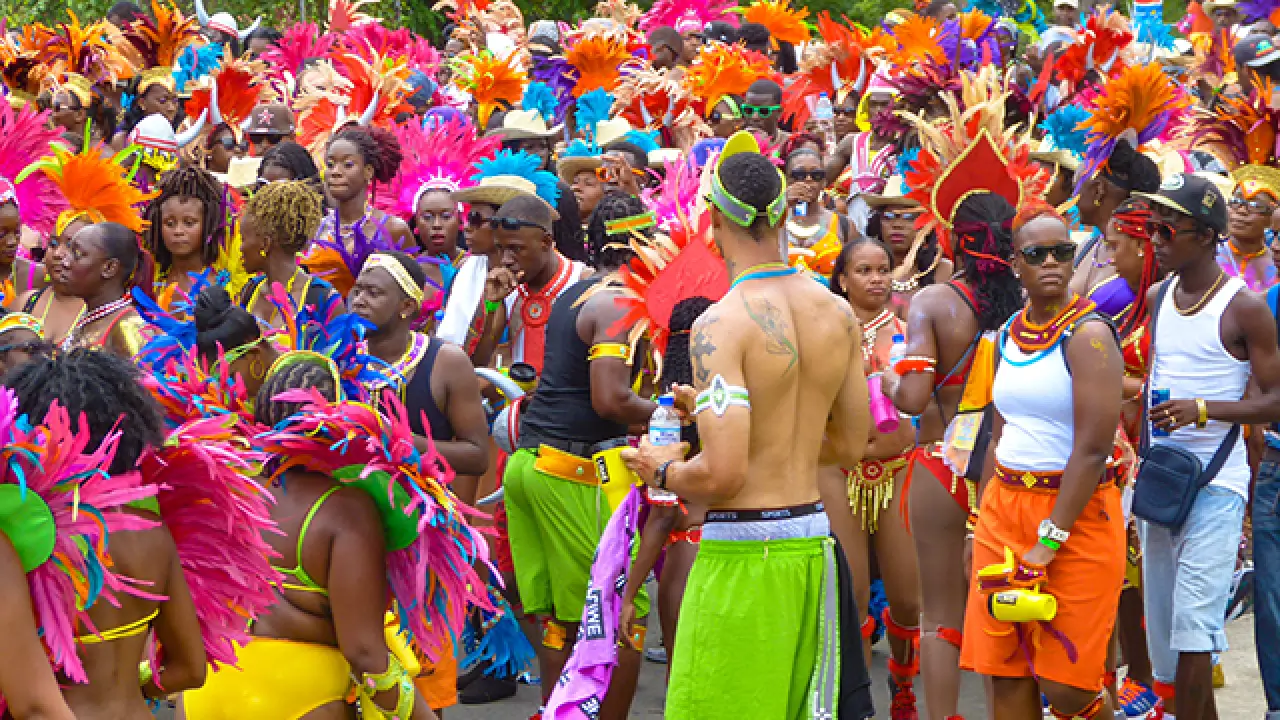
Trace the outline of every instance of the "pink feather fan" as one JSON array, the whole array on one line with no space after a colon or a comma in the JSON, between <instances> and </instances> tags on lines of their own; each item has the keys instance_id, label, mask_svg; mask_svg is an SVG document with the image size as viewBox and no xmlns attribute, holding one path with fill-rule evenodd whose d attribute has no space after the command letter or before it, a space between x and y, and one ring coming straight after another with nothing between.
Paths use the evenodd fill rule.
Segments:
<instances>
[{"instance_id":1,"label":"pink feather fan","mask_svg":"<svg viewBox=\"0 0 1280 720\"><path fill-rule=\"evenodd\" d=\"M450 192L473 186L474 162L494 156L501 143L500 137L477 137L475 126L462 120L453 119L424 128L416 122L395 127L393 131L400 143L403 154L400 171L392 182L388 193L379 193L379 201L385 200L387 207L380 208L412 222L421 193L427 189L438 189Z\"/></svg>"},{"instance_id":2,"label":"pink feather fan","mask_svg":"<svg viewBox=\"0 0 1280 720\"><path fill-rule=\"evenodd\" d=\"M478 532L465 521L469 511L447 487L454 474L429 440L426 451L417 451L405 408L391 391L382 396L383 413L364 403L347 402L329 403L314 390L291 390L275 398L279 401L308 403L300 412L254 441L258 448L281 460L275 478L297 467L330 475L343 484L362 488L378 502L385 522L389 538L399 533L404 546L397 550L390 538L387 555L387 580L393 607L417 650L433 663L452 650L452 639L460 636L471 605L493 611L485 586L473 566L489 566L487 545ZM414 537L404 538L404 523L417 521ZM368 480L378 485L371 490Z\"/></svg>"},{"instance_id":3,"label":"pink feather fan","mask_svg":"<svg viewBox=\"0 0 1280 720\"><path fill-rule=\"evenodd\" d=\"M735 11L739 4L733 0L656 0L649 11L640 19L639 28L644 33L658 27L669 26L681 32L695 29L700 32L709 22L722 21L738 26L741 17Z\"/></svg>"},{"instance_id":4,"label":"pink feather fan","mask_svg":"<svg viewBox=\"0 0 1280 720\"><path fill-rule=\"evenodd\" d=\"M145 481L159 488L157 497L164 525L172 534L201 627L206 653L212 666L235 664L236 645L249 641L249 623L278 601L275 589L284 578L269 563L277 555L262 537L265 532L280 533L270 515L271 495L253 479L260 470L262 455L250 450L248 441L235 431L236 418L230 414L192 420L171 433L163 446L147 451L139 464Z\"/></svg>"},{"instance_id":5,"label":"pink feather fan","mask_svg":"<svg viewBox=\"0 0 1280 720\"><path fill-rule=\"evenodd\" d=\"M0 177L13 184L22 224L44 236L53 231L57 216L69 206L55 183L44 172L33 172L18 180L24 169L43 156L51 155L50 145L62 142L61 132L49 129L49 115L48 111L36 113L30 105L16 111L7 103L0 103ZM0 197L5 194L4 182L0 182Z\"/></svg>"}]
</instances>

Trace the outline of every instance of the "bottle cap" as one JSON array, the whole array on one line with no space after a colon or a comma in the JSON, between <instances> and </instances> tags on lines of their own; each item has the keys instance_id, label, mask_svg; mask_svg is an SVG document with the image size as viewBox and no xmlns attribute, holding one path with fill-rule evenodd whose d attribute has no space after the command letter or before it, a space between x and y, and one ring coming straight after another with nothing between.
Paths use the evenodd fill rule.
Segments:
<instances>
[{"instance_id":1,"label":"bottle cap","mask_svg":"<svg viewBox=\"0 0 1280 720\"><path fill-rule=\"evenodd\" d=\"M674 397L670 394L659 396L658 400L658 404L663 407L674 407Z\"/></svg>"},{"instance_id":2,"label":"bottle cap","mask_svg":"<svg viewBox=\"0 0 1280 720\"><path fill-rule=\"evenodd\" d=\"M905 343L905 336L901 334L894 334L892 337L892 343Z\"/></svg>"}]
</instances>

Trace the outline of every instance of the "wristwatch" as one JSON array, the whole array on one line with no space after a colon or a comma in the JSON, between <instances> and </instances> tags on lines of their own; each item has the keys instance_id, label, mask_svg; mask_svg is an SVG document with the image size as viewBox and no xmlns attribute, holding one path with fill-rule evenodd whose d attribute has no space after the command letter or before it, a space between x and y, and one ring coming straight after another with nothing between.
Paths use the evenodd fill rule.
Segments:
<instances>
[{"instance_id":1,"label":"wristwatch","mask_svg":"<svg viewBox=\"0 0 1280 720\"><path fill-rule=\"evenodd\" d=\"M655 474L655 481L658 488L664 490L666 489L668 468L676 461L669 460L662 463L658 468Z\"/></svg>"},{"instance_id":2,"label":"wristwatch","mask_svg":"<svg viewBox=\"0 0 1280 720\"><path fill-rule=\"evenodd\" d=\"M1051 519L1047 518L1040 523L1038 530L1038 538L1049 540L1060 545L1066 542L1070 536L1069 532L1056 526Z\"/></svg>"}]
</instances>

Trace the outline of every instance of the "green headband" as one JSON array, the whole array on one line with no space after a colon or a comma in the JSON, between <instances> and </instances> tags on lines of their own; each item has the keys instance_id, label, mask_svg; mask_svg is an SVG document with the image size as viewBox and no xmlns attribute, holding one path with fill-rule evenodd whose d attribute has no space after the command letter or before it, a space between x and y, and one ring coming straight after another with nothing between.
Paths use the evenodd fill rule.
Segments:
<instances>
[{"instance_id":1,"label":"green headband","mask_svg":"<svg viewBox=\"0 0 1280 720\"><path fill-rule=\"evenodd\" d=\"M736 198L724 188L719 175L718 165L712 177L711 192L708 199L735 223L745 228L750 227L756 220L760 211ZM781 185L777 196L766 209L770 227L777 226L786 211L786 179L779 170Z\"/></svg>"}]
</instances>

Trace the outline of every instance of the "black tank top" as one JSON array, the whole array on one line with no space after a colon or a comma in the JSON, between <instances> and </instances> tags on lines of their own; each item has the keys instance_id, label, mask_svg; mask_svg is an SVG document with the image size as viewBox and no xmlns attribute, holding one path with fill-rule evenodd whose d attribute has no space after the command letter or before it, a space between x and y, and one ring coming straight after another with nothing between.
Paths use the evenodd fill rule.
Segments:
<instances>
[{"instance_id":1,"label":"black tank top","mask_svg":"<svg viewBox=\"0 0 1280 720\"><path fill-rule=\"evenodd\" d=\"M565 291L554 303L546 330L544 368L535 393L523 414L520 432L520 447L535 448L549 440L592 444L626 435L627 426L601 418L592 407L587 343L580 338L576 325L582 307L574 307L579 298L599 281L602 276L596 276L579 282Z\"/></svg>"},{"instance_id":2,"label":"black tank top","mask_svg":"<svg viewBox=\"0 0 1280 720\"><path fill-rule=\"evenodd\" d=\"M430 337L427 351L417 366L405 389L404 400L409 416L409 424L415 434L426 436L422 421L424 412L429 426L430 436L434 441L451 441L455 439L454 430L446 414L439 408L432 393L430 379L439 350L445 342L435 337Z\"/></svg>"}]
</instances>

